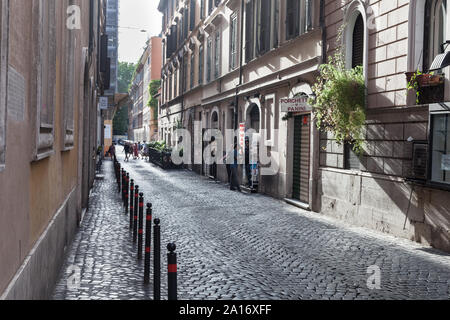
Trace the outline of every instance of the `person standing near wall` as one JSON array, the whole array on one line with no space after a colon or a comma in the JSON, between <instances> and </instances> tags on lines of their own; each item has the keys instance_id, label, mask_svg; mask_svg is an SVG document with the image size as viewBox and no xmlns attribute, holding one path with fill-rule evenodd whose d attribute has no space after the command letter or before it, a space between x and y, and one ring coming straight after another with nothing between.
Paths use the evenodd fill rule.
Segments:
<instances>
[{"instance_id":1,"label":"person standing near wall","mask_svg":"<svg viewBox=\"0 0 450 320\"><path fill-rule=\"evenodd\" d=\"M231 179L230 190L234 191L239 190L237 191L241 192L241 189L239 185L238 178L238 158L239 154L237 149L238 147L237 143L235 144L234 145L234 149L232 152L232 162L230 168L231 166Z\"/></svg>"}]
</instances>

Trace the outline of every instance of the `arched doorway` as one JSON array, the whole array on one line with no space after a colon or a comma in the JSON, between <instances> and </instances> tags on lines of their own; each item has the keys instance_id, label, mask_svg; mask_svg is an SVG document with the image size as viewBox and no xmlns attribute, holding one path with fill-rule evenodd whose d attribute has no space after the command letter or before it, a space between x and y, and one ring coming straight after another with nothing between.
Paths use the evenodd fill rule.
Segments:
<instances>
[{"instance_id":1,"label":"arched doorway","mask_svg":"<svg viewBox=\"0 0 450 320\"><path fill-rule=\"evenodd\" d=\"M260 132L260 118L261 120L260 110L257 104L254 103L249 106L247 113L247 130L251 129L255 130L256 134Z\"/></svg>"},{"instance_id":2,"label":"arched doorway","mask_svg":"<svg viewBox=\"0 0 450 320\"><path fill-rule=\"evenodd\" d=\"M219 116L217 111L213 111L212 115L211 116L211 129L219 129Z\"/></svg>"},{"instance_id":3,"label":"arched doorway","mask_svg":"<svg viewBox=\"0 0 450 320\"><path fill-rule=\"evenodd\" d=\"M252 189L252 192L257 192L259 183L259 168L258 164L259 160L259 138L254 136L259 136L261 127L261 112L260 108L258 104L253 102L247 107L246 118L246 138L244 144L244 159L245 163L243 175L243 181L248 187Z\"/></svg>"}]
</instances>

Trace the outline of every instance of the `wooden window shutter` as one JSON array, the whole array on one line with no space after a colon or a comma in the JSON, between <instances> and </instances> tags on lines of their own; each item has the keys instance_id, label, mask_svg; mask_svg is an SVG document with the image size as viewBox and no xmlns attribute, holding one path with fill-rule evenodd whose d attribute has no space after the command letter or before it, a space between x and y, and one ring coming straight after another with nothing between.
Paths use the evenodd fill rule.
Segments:
<instances>
[{"instance_id":1,"label":"wooden window shutter","mask_svg":"<svg viewBox=\"0 0 450 320\"><path fill-rule=\"evenodd\" d=\"M288 40L294 38L299 35L299 31L300 25L299 21L300 9L300 0L287 0L286 5L286 39Z\"/></svg>"},{"instance_id":2,"label":"wooden window shutter","mask_svg":"<svg viewBox=\"0 0 450 320\"><path fill-rule=\"evenodd\" d=\"M196 0L191 0L190 5L190 26L189 30L192 32L195 26L195 18Z\"/></svg>"},{"instance_id":3,"label":"wooden window shutter","mask_svg":"<svg viewBox=\"0 0 450 320\"><path fill-rule=\"evenodd\" d=\"M260 2L259 33L259 54L262 54L268 51L270 46L270 42L271 12L271 1L262 1Z\"/></svg>"},{"instance_id":4,"label":"wooden window shutter","mask_svg":"<svg viewBox=\"0 0 450 320\"><path fill-rule=\"evenodd\" d=\"M353 32L352 55L352 68L363 65L364 40L364 23L362 17L360 13L357 18Z\"/></svg>"},{"instance_id":5,"label":"wooden window shutter","mask_svg":"<svg viewBox=\"0 0 450 320\"><path fill-rule=\"evenodd\" d=\"M253 1L250 1L246 3L246 19L245 23L246 27L245 38L245 46L246 58L246 62L249 62L253 57L253 5Z\"/></svg>"}]
</instances>

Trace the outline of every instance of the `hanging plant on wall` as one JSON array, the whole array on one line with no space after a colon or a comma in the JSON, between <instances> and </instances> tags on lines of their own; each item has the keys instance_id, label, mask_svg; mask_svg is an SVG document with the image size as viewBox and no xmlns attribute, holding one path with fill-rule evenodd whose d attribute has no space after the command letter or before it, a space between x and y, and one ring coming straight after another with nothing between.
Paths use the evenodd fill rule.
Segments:
<instances>
[{"instance_id":1,"label":"hanging plant on wall","mask_svg":"<svg viewBox=\"0 0 450 320\"><path fill-rule=\"evenodd\" d=\"M315 99L310 99L309 103L313 106L313 112L315 116L317 129L333 133L337 143L342 144L346 142L353 144L353 150L358 154L363 153L364 135L364 128L366 119L365 106L365 93L366 89L362 66L351 69L346 69L341 53L337 53L330 59L329 63L321 65L319 69L320 75L317 82L312 89L316 97Z\"/></svg>"}]
</instances>

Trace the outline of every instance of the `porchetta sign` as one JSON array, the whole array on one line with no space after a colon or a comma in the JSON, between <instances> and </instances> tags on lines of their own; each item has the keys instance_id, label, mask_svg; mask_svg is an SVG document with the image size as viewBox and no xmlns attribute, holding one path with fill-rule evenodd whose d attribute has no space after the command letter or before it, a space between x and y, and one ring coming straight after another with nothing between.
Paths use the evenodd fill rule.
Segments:
<instances>
[{"instance_id":1,"label":"porchetta sign","mask_svg":"<svg viewBox=\"0 0 450 320\"><path fill-rule=\"evenodd\" d=\"M312 108L310 104L308 104L308 97L301 97L297 98L285 98L280 100L280 105L282 113L283 112L291 112L295 113L302 112L311 112Z\"/></svg>"}]
</instances>

